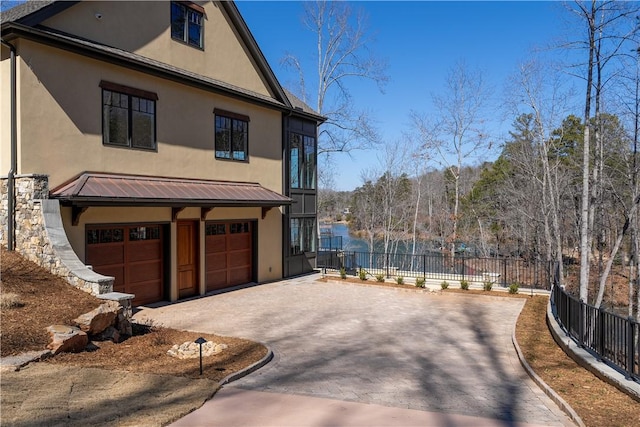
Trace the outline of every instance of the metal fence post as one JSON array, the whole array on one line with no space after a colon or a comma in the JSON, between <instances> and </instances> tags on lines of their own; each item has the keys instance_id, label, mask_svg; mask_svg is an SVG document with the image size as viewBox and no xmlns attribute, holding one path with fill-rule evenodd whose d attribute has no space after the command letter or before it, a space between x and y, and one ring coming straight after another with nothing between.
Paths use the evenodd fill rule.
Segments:
<instances>
[{"instance_id":1,"label":"metal fence post","mask_svg":"<svg viewBox=\"0 0 640 427\"><path fill-rule=\"evenodd\" d=\"M426 271L427 267L426 266L427 258L426 254L423 254L423 278L427 279L426 278Z\"/></svg>"},{"instance_id":2,"label":"metal fence post","mask_svg":"<svg viewBox=\"0 0 640 427\"><path fill-rule=\"evenodd\" d=\"M385 254L386 260L386 274L387 278L390 278L390 255L388 252Z\"/></svg>"},{"instance_id":3,"label":"metal fence post","mask_svg":"<svg viewBox=\"0 0 640 427\"><path fill-rule=\"evenodd\" d=\"M578 344L580 347L584 347L584 333L585 327L584 329L585 321L585 312L587 307L582 300L579 300L580 303L579 308L580 308L579 313L578 338Z\"/></svg>"},{"instance_id":4,"label":"metal fence post","mask_svg":"<svg viewBox=\"0 0 640 427\"><path fill-rule=\"evenodd\" d=\"M601 360L604 359L605 349L605 315L604 308L601 306L598 310L598 328L599 328L597 336L598 336L598 347L599 351L598 352Z\"/></svg>"},{"instance_id":5,"label":"metal fence post","mask_svg":"<svg viewBox=\"0 0 640 427\"><path fill-rule=\"evenodd\" d=\"M634 320L632 316L629 316L627 320L627 371L626 378L631 380L634 372L634 367L635 357L634 352L635 348L634 337Z\"/></svg>"},{"instance_id":6,"label":"metal fence post","mask_svg":"<svg viewBox=\"0 0 640 427\"><path fill-rule=\"evenodd\" d=\"M505 258L503 258L503 286L506 287L507 285L507 259Z\"/></svg>"},{"instance_id":7,"label":"metal fence post","mask_svg":"<svg viewBox=\"0 0 640 427\"><path fill-rule=\"evenodd\" d=\"M463 253L461 260L462 258L462 280L465 280L465 259L466 257Z\"/></svg>"}]
</instances>

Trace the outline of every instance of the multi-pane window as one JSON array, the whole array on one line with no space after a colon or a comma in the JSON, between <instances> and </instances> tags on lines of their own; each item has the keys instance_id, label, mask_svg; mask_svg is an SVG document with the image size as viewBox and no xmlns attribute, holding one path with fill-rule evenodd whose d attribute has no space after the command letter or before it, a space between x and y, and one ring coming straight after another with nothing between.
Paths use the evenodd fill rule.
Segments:
<instances>
[{"instance_id":1,"label":"multi-pane window","mask_svg":"<svg viewBox=\"0 0 640 427\"><path fill-rule=\"evenodd\" d=\"M224 224L207 224L205 228L205 235L209 236L212 235L225 235L226 233L226 225Z\"/></svg>"},{"instance_id":2,"label":"multi-pane window","mask_svg":"<svg viewBox=\"0 0 640 427\"><path fill-rule=\"evenodd\" d=\"M124 228L108 228L106 229L93 229L87 231L87 244L112 243L118 243L124 241Z\"/></svg>"},{"instance_id":3,"label":"multi-pane window","mask_svg":"<svg viewBox=\"0 0 640 427\"><path fill-rule=\"evenodd\" d=\"M292 218L290 221L290 241L291 255L301 254L305 252L315 252L316 233L315 226L315 218Z\"/></svg>"},{"instance_id":4,"label":"multi-pane window","mask_svg":"<svg viewBox=\"0 0 640 427\"><path fill-rule=\"evenodd\" d=\"M215 119L215 154L216 158L244 161L248 159L248 120L244 120L239 118L216 114Z\"/></svg>"},{"instance_id":5,"label":"multi-pane window","mask_svg":"<svg viewBox=\"0 0 640 427\"><path fill-rule=\"evenodd\" d=\"M182 41L188 44L203 49L203 13L194 5L186 4L186 2L171 2L171 30L172 38Z\"/></svg>"},{"instance_id":6,"label":"multi-pane window","mask_svg":"<svg viewBox=\"0 0 640 427\"><path fill-rule=\"evenodd\" d=\"M160 226L147 226L145 227L133 227L129 228L129 241L155 240L160 239Z\"/></svg>"},{"instance_id":7,"label":"multi-pane window","mask_svg":"<svg viewBox=\"0 0 640 427\"><path fill-rule=\"evenodd\" d=\"M296 189L315 189L316 185L316 141L314 137L294 133L290 133L290 180L291 188Z\"/></svg>"},{"instance_id":8,"label":"multi-pane window","mask_svg":"<svg viewBox=\"0 0 640 427\"><path fill-rule=\"evenodd\" d=\"M155 100L107 89L103 88L102 94L103 114L103 144L151 150L156 150L155 125Z\"/></svg>"}]
</instances>

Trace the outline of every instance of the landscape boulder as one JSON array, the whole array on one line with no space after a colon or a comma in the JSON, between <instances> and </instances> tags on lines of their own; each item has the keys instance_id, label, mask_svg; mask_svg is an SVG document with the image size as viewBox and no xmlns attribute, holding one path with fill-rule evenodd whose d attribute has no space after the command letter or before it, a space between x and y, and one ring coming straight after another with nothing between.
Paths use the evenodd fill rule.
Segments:
<instances>
[{"instance_id":1,"label":"landscape boulder","mask_svg":"<svg viewBox=\"0 0 640 427\"><path fill-rule=\"evenodd\" d=\"M122 309L119 303L115 301L107 301L92 311L81 315L73 321L82 331L90 335L99 335L109 327L114 325L119 313Z\"/></svg>"},{"instance_id":2,"label":"landscape boulder","mask_svg":"<svg viewBox=\"0 0 640 427\"><path fill-rule=\"evenodd\" d=\"M102 332L96 336L92 336L92 339L99 341L111 341L115 343L121 342L121 336L118 330L111 325Z\"/></svg>"},{"instance_id":3,"label":"landscape boulder","mask_svg":"<svg viewBox=\"0 0 640 427\"><path fill-rule=\"evenodd\" d=\"M87 334L77 327L62 325L52 325L47 328L47 330L50 335L50 342L47 347L54 355L63 352L79 352L84 350L89 341Z\"/></svg>"},{"instance_id":4,"label":"landscape boulder","mask_svg":"<svg viewBox=\"0 0 640 427\"><path fill-rule=\"evenodd\" d=\"M130 320L127 318L123 312L119 312L116 321L116 327L120 335L129 336L133 335L132 325Z\"/></svg>"}]
</instances>

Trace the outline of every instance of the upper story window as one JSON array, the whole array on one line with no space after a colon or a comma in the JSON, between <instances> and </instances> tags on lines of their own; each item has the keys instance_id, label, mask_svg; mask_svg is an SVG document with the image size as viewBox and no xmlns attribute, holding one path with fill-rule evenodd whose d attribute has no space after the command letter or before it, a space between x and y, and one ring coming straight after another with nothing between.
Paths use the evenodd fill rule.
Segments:
<instances>
[{"instance_id":1,"label":"upper story window","mask_svg":"<svg viewBox=\"0 0 640 427\"><path fill-rule=\"evenodd\" d=\"M172 38L182 41L188 44L202 49L204 48L203 39L203 23L204 9L198 5L185 1L176 1L171 3L171 32Z\"/></svg>"},{"instance_id":2,"label":"upper story window","mask_svg":"<svg viewBox=\"0 0 640 427\"><path fill-rule=\"evenodd\" d=\"M216 109L215 112L215 158L243 161L248 160L248 127L249 117Z\"/></svg>"},{"instance_id":3,"label":"upper story window","mask_svg":"<svg viewBox=\"0 0 640 427\"><path fill-rule=\"evenodd\" d=\"M155 119L155 103L158 98L154 93L103 81L99 84L102 88L103 124L103 144L124 147L152 150L156 150Z\"/></svg>"},{"instance_id":4,"label":"upper story window","mask_svg":"<svg viewBox=\"0 0 640 427\"><path fill-rule=\"evenodd\" d=\"M316 189L316 140L314 137L291 132L289 137L290 141L290 185L292 189Z\"/></svg>"}]
</instances>

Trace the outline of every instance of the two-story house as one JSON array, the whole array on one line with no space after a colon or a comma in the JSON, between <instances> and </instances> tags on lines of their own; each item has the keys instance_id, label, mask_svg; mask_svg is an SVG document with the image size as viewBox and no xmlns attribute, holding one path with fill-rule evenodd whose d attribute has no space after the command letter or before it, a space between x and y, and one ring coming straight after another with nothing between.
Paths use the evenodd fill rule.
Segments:
<instances>
[{"instance_id":1,"label":"two-story house","mask_svg":"<svg viewBox=\"0 0 640 427\"><path fill-rule=\"evenodd\" d=\"M24 3L1 14L0 166L2 198L1 243L64 275L92 277L90 272L78 273L78 262L98 277L113 277L113 291L135 294L134 304L171 301L252 282L265 282L311 271L315 264L316 232L316 131L323 118L281 87L233 1L44 1Z\"/></svg>"}]
</instances>

